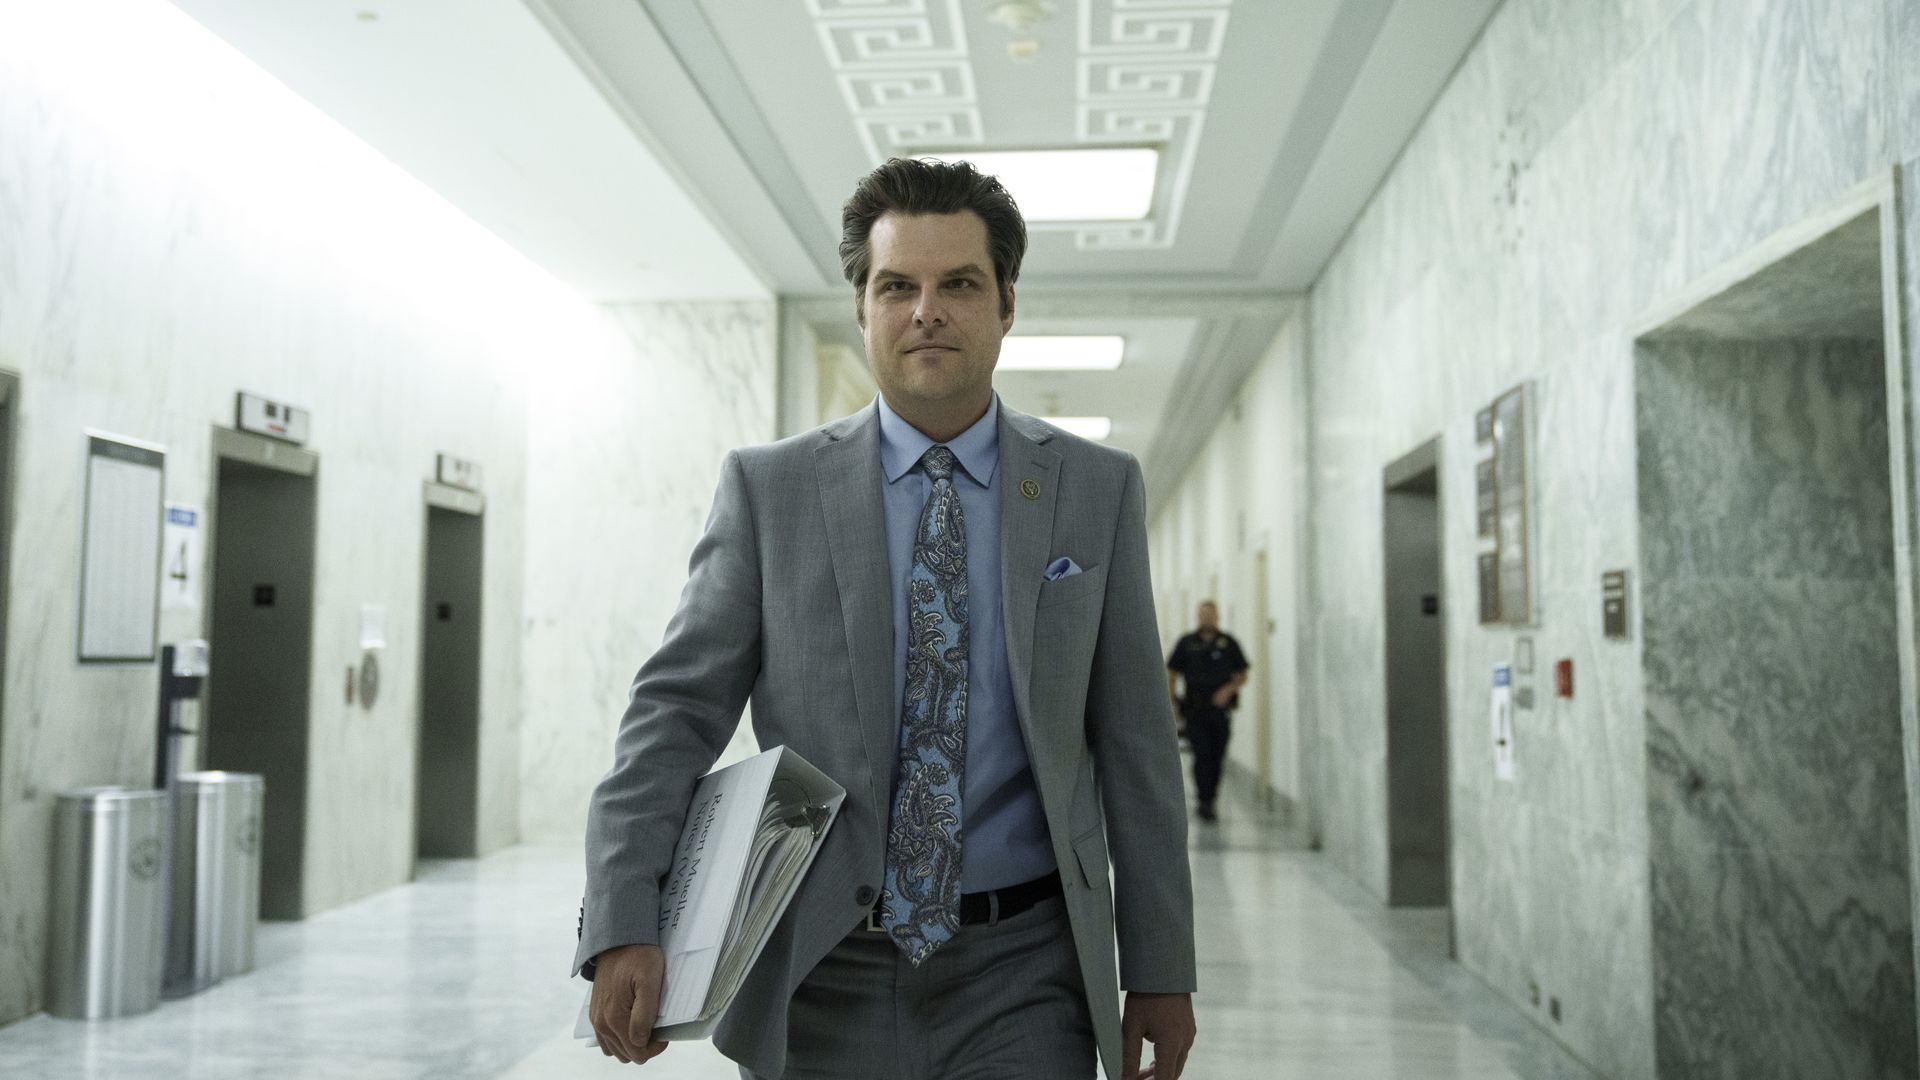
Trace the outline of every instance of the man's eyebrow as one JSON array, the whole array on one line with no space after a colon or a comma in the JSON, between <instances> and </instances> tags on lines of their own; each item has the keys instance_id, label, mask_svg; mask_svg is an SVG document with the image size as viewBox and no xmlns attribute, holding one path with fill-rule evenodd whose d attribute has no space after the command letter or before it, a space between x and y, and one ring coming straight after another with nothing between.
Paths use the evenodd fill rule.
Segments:
<instances>
[{"instance_id":1,"label":"man's eyebrow","mask_svg":"<svg viewBox=\"0 0 1920 1080\"><path fill-rule=\"evenodd\" d=\"M950 278L966 276L984 276L986 272L985 268L978 264L971 263L961 267L945 271L938 276L942 278ZM872 278L876 280L889 279L910 280L909 276L900 272L884 268L878 268L872 274Z\"/></svg>"}]
</instances>

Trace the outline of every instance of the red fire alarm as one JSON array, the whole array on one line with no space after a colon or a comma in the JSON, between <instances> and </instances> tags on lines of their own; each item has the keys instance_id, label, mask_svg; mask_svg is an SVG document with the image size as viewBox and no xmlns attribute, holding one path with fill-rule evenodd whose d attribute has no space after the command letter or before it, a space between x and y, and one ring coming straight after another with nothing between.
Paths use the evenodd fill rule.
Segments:
<instances>
[{"instance_id":1,"label":"red fire alarm","mask_svg":"<svg viewBox=\"0 0 1920 1080\"><path fill-rule=\"evenodd\" d=\"M1557 696L1570 699L1574 697L1573 664L1572 659L1562 659L1555 664L1555 682Z\"/></svg>"}]
</instances>

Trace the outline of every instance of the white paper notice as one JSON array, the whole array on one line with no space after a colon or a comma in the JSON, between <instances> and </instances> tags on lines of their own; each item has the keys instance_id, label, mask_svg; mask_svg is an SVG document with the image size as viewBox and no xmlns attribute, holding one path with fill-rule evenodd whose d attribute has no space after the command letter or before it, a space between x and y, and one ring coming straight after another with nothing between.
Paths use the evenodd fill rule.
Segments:
<instances>
[{"instance_id":1,"label":"white paper notice","mask_svg":"<svg viewBox=\"0 0 1920 1080\"><path fill-rule=\"evenodd\" d=\"M109 661L150 660L154 658L162 529L163 453L157 449L92 435L89 442L79 643L79 659Z\"/></svg>"},{"instance_id":2,"label":"white paper notice","mask_svg":"<svg viewBox=\"0 0 1920 1080\"><path fill-rule=\"evenodd\" d=\"M1511 666L1504 664L1494 665L1491 707L1491 734L1493 744L1496 779L1511 782L1515 776L1512 717L1513 713Z\"/></svg>"},{"instance_id":3,"label":"white paper notice","mask_svg":"<svg viewBox=\"0 0 1920 1080\"><path fill-rule=\"evenodd\" d=\"M162 575L160 586L161 606L163 610L193 611L200 607L201 568L203 564L202 547L201 511L195 507L169 503L165 509Z\"/></svg>"},{"instance_id":4,"label":"white paper notice","mask_svg":"<svg viewBox=\"0 0 1920 1080\"><path fill-rule=\"evenodd\" d=\"M386 621L386 609L384 605L363 604L361 608L360 649L383 649L386 645L385 625Z\"/></svg>"}]
</instances>

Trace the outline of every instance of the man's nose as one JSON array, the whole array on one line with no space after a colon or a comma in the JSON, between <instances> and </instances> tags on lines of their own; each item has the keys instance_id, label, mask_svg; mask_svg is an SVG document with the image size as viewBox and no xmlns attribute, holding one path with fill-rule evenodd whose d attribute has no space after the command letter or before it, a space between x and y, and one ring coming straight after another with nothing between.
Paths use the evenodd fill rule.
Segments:
<instances>
[{"instance_id":1,"label":"man's nose","mask_svg":"<svg viewBox=\"0 0 1920 1080\"><path fill-rule=\"evenodd\" d=\"M915 324L921 326L944 325L947 321L943 305L937 288L927 288L920 292L914 312Z\"/></svg>"}]
</instances>

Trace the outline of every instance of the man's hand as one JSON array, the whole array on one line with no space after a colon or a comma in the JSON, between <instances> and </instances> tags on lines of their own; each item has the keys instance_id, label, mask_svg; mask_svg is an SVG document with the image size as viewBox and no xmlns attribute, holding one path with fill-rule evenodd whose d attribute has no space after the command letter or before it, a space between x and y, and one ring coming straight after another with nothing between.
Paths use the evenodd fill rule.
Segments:
<instances>
[{"instance_id":1,"label":"man's hand","mask_svg":"<svg viewBox=\"0 0 1920 1080\"><path fill-rule=\"evenodd\" d=\"M1131 992L1126 997L1122 1024L1123 1046L1122 1080L1179 1080L1196 1036L1196 1026L1189 994L1156 994ZM1154 1063L1146 1068L1140 1068L1143 1038L1154 1045Z\"/></svg>"},{"instance_id":2,"label":"man's hand","mask_svg":"<svg viewBox=\"0 0 1920 1080\"><path fill-rule=\"evenodd\" d=\"M1236 687L1230 684L1212 693L1210 701L1215 708L1225 709L1236 693Z\"/></svg>"},{"instance_id":3,"label":"man's hand","mask_svg":"<svg viewBox=\"0 0 1920 1080\"><path fill-rule=\"evenodd\" d=\"M666 1050L668 1044L651 1038L664 988L664 952L655 945L627 945L606 950L595 957L595 972L589 1013L602 1053L619 1058L622 1063L645 1063Z\"/></svg>"}]
</instances>

